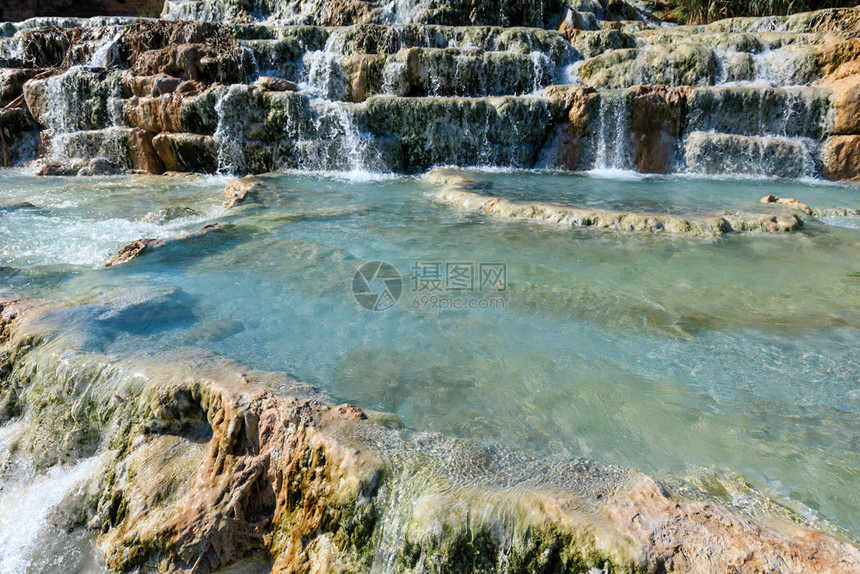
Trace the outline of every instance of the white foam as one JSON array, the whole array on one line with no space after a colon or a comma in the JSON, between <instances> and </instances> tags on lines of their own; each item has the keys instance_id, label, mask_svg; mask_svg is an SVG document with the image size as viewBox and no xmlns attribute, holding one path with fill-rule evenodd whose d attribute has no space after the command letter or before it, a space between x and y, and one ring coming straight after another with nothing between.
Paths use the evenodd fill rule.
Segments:
<instances>
[{"instance_id":1,"label":"white foam","mask_svg":"<svg viewBox=\"0 0 860 574\"><path fill-rule=\"evenodd\" d=\"M821 218L821 222L833 226L851 229L860 229L860 217L853 216L855 217L825 217Z\"/></svg>"},{"instance_id":2,"label":"white foam","mask_svg":"<svg viewBox=\"0 0 860 574\"><path fill-rule=\"evenodd\" d=\"M99 457L92 457L71 465L58 465L35 477L21 477L19 481L11 480L4 484L0 494L0 573L23 573L29 570L44 545L44 540L59 528L49 522L52 510L71 494L83 487L86 480L95 475L101 462Z\"/></svg>"},{"instance_id":3,"label":"white foam","mask_svg":"<svg viewBox=\"0 0 860 574\"><path fill-rule=\"evenodd\" d=\"M611 168L598 168L582 172L589 176L601 179L608 179L632 181L638 181L646 178L648 175L631 170Z\"/></svg>"}]
</instances>

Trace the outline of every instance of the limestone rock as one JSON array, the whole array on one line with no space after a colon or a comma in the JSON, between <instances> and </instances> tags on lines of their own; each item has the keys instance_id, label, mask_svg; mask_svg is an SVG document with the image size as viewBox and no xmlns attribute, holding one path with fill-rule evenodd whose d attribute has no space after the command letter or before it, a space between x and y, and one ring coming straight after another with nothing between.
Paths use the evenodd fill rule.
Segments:
<instances>
[{"instance_id":1,"label":"limestone rock","mask_svg":"<svg viewBox=\"0 0 860 574\"><path fill-rule=\"evenodd\" d=\"M184 95L176 93L167 93L156 97L133 97L126 100L124 109L129 125L143 129L156 134L163 132L179 132L183 131L180 112Z\"/></svg>"},{"instance_id":2,"label":"limestone rock","mask_svg":"<svg viewBox=\"0 0 860 574\"><path fill-rule=\"evenodd\" d=\"M111 161L106 158L95 158L90 160L80 159L76 159L60 162L49 162L42 165L36 172L36 176L87 176L120 175L124 173L122 167Z\"/></svg>"},{"instance_id":3,"label":"limestone rock","mask_svg":"<svg viewBox=\"0 0 860 574\"><path fill-rule=\"evenodd\" d=\"M219 232L228 228L230 224L218 223L207 225L196 231L186 233L173 237L163 239L145 238L134 241L122 247L104 266L109 267L127 263L156 248L209 234L215 232Z\"/></svg>"},{"instance_id":4,"label":"limestone rock","mask_svg":"<svg viewBox=\"0 0 860 574\"><path fill-rule=\"evenodd\" d=\"M229 208L240 204L252 198L256 192L262 185L258 178L254 176L246 176L246 177L234 179L229 182L224 190L225 202L225 207Z\"/></svg>"},{"instance_id":5,"label":"limestone rock","mask_svg":"<svg viewBox=\"0 0 860 574\"><path fill-rule=\"evenodd\" d=\"M438 202L492 214L499 217L533 220L562 226L588 228L611 232L638 233L662 233L703 237L714 237L733 232L783 233L797 231L803 227L803 221L797 215L789 213L775 215L752 213L732 213L684 217L672 215L571 207L540 202L523 202L483 195L469 188L477 182L456 174L439 176L430 171L428 182L445 182L445 187L435 196Z\"/></svg>"},{"instance_id":6,"label":"limestone rock","mask_svg":"<svg viewBox=\"0 0 860 574\"><path fill-rule=\"evenodd\" d=\"M763 203L770 204L775 203L785 205L811 215L813 211L809 206L793 198L783 198L771 195L768 195L759 200Z\"/></svg>"},{"instance_id":7,"label":"limestone rock","mask_svg":"<svg viewBox=\"0 0 860 574\"><path fill-rule=\"evenodd\" d=\"M131 70L133 74L141 76L165 75L187 80L199 80L201 76L200 67L201 60L208 52L207 46L203 44L181 44L179 45L170 45L163 48L151 50L142 53Z\"/></svg>"},{"instance_id":8,"label":"limestone rock","mask_svg":"<svg viewBox=\"0 0 860 574\"><path fill-rule=\"evenodd\" d=\"M781 89L750 87L703 87L694 89L688 93L686 132L706 131L744 135L772 135L797 136L818 139L830 132L832 124L830 90L821 88L785 88Z\"/></svg>"},{"instance_id":9,"label":"limestone rock","mask_svg":"<svg viewBox=\"0 0 860 574\"><path fill-rule=\"evenodd\" d=\"M596 88L613 89L627 88L639 84L660 84L670 86L703 86L713 84L717 61L712 50L705 45L693 42L680 42L676 44L658 44L639 49L625 49L609 51L586 60L580 68L580 77L586 84Z\"/></svg>"},{"instance_id":10,"label":"limestone rock","mask_svg":"<svg viewBox=\"0 0 860 574\"><path fill-rule=\"evenodd\" d=\"M842 136L834 136L825 141L821 150L822 174L825 178L836 180L860 180L860 135L844 135Z\"/></svg>"},{"instance_id":11,"label":"limestone rock","mask_svg":"<svg viewBox=\"0 0 860 574\"><path fill-rule=\"evenodd\" d=\"M616 30L598 30L594 31L580 32L571 38L571 44L579 53L584 58L590 58L610 50L631 49L636 48L636 37Z\"/></svg>"},{"instance_id":12,"label":"limestone rock","mask_svg":"<svg viewBox=\"0 0 860 574\"><path fill-rule=\"evenodd\" d=\"M257 83L261 88L265 90L278 92L289 91L298 91L298 87L296 83L285 79L268 76L261 76L257 81Z\"/></svg>"},{"instance_id":13,"label":"limestone rock","mask_svg":"<svg viewBox=\"0 0 860 574\"><path fill-rule=\"evenodd\" d=\"M115 175L120 175L124 173L122 167L106 158L95 158L85 162L83 166L77 173L78 176L92 176Z\"/></svg>"},{"instance_id":14,"label":"limestone rock","mask_svg":"<svg viewBox=\"0 0 860 574\"><path fill-rule=\"evenodd\" d=\"M152 142L158 156L168 171L201 171L211 173L215 172L219 166L217 158L218 152L217 145L212 136L183 133L174 134L164 133L154 136Z\"/></svg>"},{"instance_id":15,"label":"limestone rock","mask_svg":"<svg viewBox=\"0 0 860 574\"><path fill-rule=\"evenodd\" d=\"M195 353L191 359L142 360L115 368L107 384L104 378L105 357L78 350L68 332L52 333L37 320L51 311L20 299L0 301L0 361L12 387L25 389L15 407L34 409L39 415L26 421L48 447L70 432L83 432L92 419L106 437L106 465L88 510L100 519L100 542L110 568L119 571L141 570L213 572L259 550L273 557L273 572L372 572L380 553L393 572L505 572L511 573L599 570L657 572L855 572L860 566L860 550L843 540L799 526L779 523L763 525L708 502L692 502L670 495L658 482L636 472L583 460L544 460L497 448L489 449L442 436L385 428L351 405L332 406L321 392L278 373L258 373L209 354ZM70 404L58 390L57 360L93 400ZM77 417L62 417L72 407Z\"/></svg>"},{"instance_id":16,"label":"limestone rock","mask_svg":"<svg viewBox=\"0 0 860 574\"><path fill-rule=\"evenodd\" d=\"M664 173L669 171L674 161L685 118L686 98L689 90L684 88L667 88L663 86L637 86L630 89L633 95L630 122L634 148L634 161L637 171L644 173Z\"/></svg>"},{"instance_id":17,"label":"limestone rock","mask_svg":"<svg viewBox=\"0 0 860 574\"><path fill-rule=\"evenodd\" d=\"M833 91L833 100L834 118L833 133L839 135L860 134L860 75L852 75L835 80L827 81L823 85Z\"/></svg>"},{"instance_id":18,"label":"limestone rock","mask_svg":"<svg viewBox=\"0 0 860 574\"><path fill-rule=\"evenodd\" d=\"M583 169L588 165L587 158L589 147L588 137L592 135L598 112L599 96L593 88L574 86L549 86L544 91L544 96L559 105L566 120L557 125L555 135L544 150L543 164L555 168L571 170Z\"/></svg>"},{"instance_id":19,"label":"limestone rock","mask_svg":"<svg viewBox=\"0 0 860 574\"><path fill-rule=\"evenodd\" d=\"M820 70L820 75L827 80L833 81L860 74L860 39L856 38L843 39L839 38L824 43L818 46L818 66Z\"/></svg>"},{"instance_id":20,"label":"limestone rock","mask_svg":"<svg viewBox=\"0 0 860 574\"><path fill-rule=\"evenodd\" d=\"M0 68L0 109L6 106L18 98L23 95L23 84L37 74L42 70L32 69L10 68Z\"/></svg>"},{"instance_id":21,"label":"limestone rock","mask_svg":"<svg viewBox=\"0 0 860 574\"><path fill-rule=\"evenodd\" d=\"M571 8L565 8L560 16L556 29L561 32L570 39L575 37L578 31L585 30L594 30L597 26L596 20L593 15L589 16Z\"/></svg>"},{"instance_id":22,"label":"limestone rock","mask_svg":"<svg viewBox=\"0 0 860 574\"><path fill-rule=\"evenodd\" d=\"M125 71L122 77L122 83L124 92L127 97L157 97L163 95L176 93L190 95L203 91L207 86L203 82L191 80L185 80L165 74L159 74L147 76L136 75L129 71Z\"/></svg>"},{"instance_id":23,"label":"limestone rock","mask_svg":"<svg viewBox=\"0 0 860 574\"><path fill-rule=\"evenodd\" d=\"M139 128L119 128L115 127L99 130L81 130L65 136L65 147L70 158L76 158L86 160L90 158L107 158L124 170L141 173L159 174L164 171L164 165L157 155L153 142L153 137L151 133Z\"/></svg>"},{"instance_id":24,"label":"limestone rock","mask_svg":"<svg viewBox=\"0 0 860 574\"><path fill-rule=\"evenodd\" d=\"M32 130L36 127L27 111L22 108L12 108L8 109L0 109L0 130L7 139L23 132Z\"/></svg>"},{"instance_id":25,"label":"limestone rock","mask_svg":"<svg viewBox=\"0 0 860 574\"><path fill-rule=\"evenodd\" d=\"M36 176L71 176L78 175L78 173L84 166L86 162L82 160L74 160L69 162L49 162L42 165L36 172Z\"/></svg>"}]
</instances>

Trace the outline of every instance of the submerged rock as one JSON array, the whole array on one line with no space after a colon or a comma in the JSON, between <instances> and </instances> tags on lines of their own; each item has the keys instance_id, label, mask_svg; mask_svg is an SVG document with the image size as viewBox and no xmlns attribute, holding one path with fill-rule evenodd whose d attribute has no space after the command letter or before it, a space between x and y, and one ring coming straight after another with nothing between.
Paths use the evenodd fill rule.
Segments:
<instances>
[{"instance_id":1,"label":"submerged rock","mask_svg":"<svg viewBox=\"0 0 860 574\"><path fill-rule=\"evenodd\" d=\"M797 215L789 213L775 215L748 213L736 213L708 216L696 216L684 217L662 214L571 207L540 202L521 202L481 194L471 189L477 182L465 176L447 173L443 170L433 170L425 176L428 182L445 185L435 196L437 201L458 207L489 213L501 217L525 219L571 227L591 228L614 232L663 233L705 237L714 237L733 232L750 232L783 233L797 231L803 227L803 221Z\"/></svg>"},{"instance_id":2,"label":"submerged rock","mask_svg":"<svg viewBox=\"0 0 860 574\"><path fill-rule=\"evenodd\" d=\"M230 208L240 204L254 197L258 189L262 187L262 183L254 175L232 180L228 183L224 191L225 201L225 207Z\"/></svg>"},{"instance_id":3,"label":"submerged rock","mask_svg":"<svg viewBox=\"0 0 860 574\"><path fill-rule=\"evenodd\" d=\"M585 460L545 460L379 424L352 405L331 406L319 391L276 373L256 372L207 354L124 363L79 351L72 335L52 332L49 310L24 300L0 300L1 401L33 412L24 422L26 434L12 438L17 457L37 448L22 438L41 432L40 452L71 447L63 438L73 432L103 446L104 467L92 481L91 496L81 501L79 521L99 530L108 565L115 570L212 572L261 549L273 557L272 572L371 572L381 555L390 570L435 572L638 571L688 572L692 570L753 572L854 571L860 566L859 549L828 535L783 522L763 525L713 504L682 500L643 474ZM52 374L54 365L70 376L61 380ZM74 395L61 389L74 382ZM83 392L89 401L74 400Z\"/></svg>"},{"instance_id":4,"label":"submerged rock","mask_svg":"<svg viewBox=\"0 0 860 574\"><path fill-rule=\"evenodd\" d=\"M49 162L42 165L36 172L36 176L88 176L119 175L124 173L122 167L105 158L96 158L91 160L75 159L63 162Z\"/></svg>"},{"instance_id":5,"label":"submerged rock","mask_svg":"<svg viewBox=\"0 0 860 574\"><path fill-rule=\"evenodd\" d=\"M767 195L760 200L763 203L768 203L766 204L775 203L785 205L811 215L813 211L809 206L793 198L783 198L771 195Z\"/></svg>"},{"instance_id":6,"label":"submerged rock","mask_svg":"<svg viewBox=\"0 0 860 574\"><path fill-rule=\"evenodd\" d=\"M173 237L163 239L145 238L136 240L122 247L104 266L111 267L129 262L156 248L190 239L200 237L215 232L219 232L229 228L229 224L221 223L209 224L198 230L189 232Z\"/></svg>"}]
</instances>

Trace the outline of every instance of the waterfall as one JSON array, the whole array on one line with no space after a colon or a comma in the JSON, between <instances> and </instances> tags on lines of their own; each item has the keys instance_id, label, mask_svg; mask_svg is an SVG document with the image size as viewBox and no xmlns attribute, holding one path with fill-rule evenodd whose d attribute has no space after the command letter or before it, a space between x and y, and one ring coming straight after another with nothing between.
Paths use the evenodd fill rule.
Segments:
<instances>
[{"instance_id":1,"label":"waterfall","mask_svg":"<svg viewBox=\"0 0 860 574\"><path fill-rule=\"evenodd\" d=\"M315 96L330 100L347 100L348 86L347 81L340 69L339 57L343 57L347 38L346 33L340 30L336 30L331 33L326 42L324 49L307 53L303 58L303 65L306 73L302 86Z\"/></svg>"},{"instance_id":2,"label":"waterfall","mask_svg":"<svg viewBox=\"0 0 860 574\"><path fill-rule=\"evenodd\" d=\"M382 95L386 95L398 97L402 97L406 95L409 89L407 73L407 67L404 62L393 59L389 59L386 63L383 72Z\"/></svg>"},{"instance_id":3,"label":"waterfall","mask_svg":"<svg viewBox=\"0 0 860 574\"><path fill-rule=\"evenodd\" d=\"M554 66L548 55L538 50L533 50L528 55L532 63L532 72L533 76L532 87L532 94L539 95L545 86L548 78L553 78Z\"/></svg>"},{"instance_id":4,"label":"waterfall","mask_svg":"<svg viewBox=\"0 0 860 574\"><path fill-rule=\"evenodd\" d=\"M598 123L596 138L594 142L594 170L631 170L630 111L626 91L607 91L600 94Z\"/></svg>"},{"instance_id":5,"label":"waterfall","mask_svg":"<svg viewBox=\"0 0 860 574\"><path fill-rule=\"evenodd\" d=\"M240 97L247 89L242 85L236 84L229 87L216 103L215 107L218 117L217 127L213 137L217 145L217 173L222 174L229 174L245 169L245 159L243 150L244 130L244 109Z\"/></svg>"},{"instance_id":6,"label":"waterfall","mask_svg":"<svg viewBox=\"0 0 860 574\"><path fill-rule=\"evenodd\" d=\"M121 104L122 92L118 76L110 75L102 80L95 74L82 67L73 67L62 74L45 79L40 88L40 104L43 120L49 128L51 137L51 158L55 161L61 161L78 157L91 157L92 148L97 147L91 138L90 145L83 148L85 138L81 137L80 133L117 126L118 108ZM115 161L122 158L110 157Z\"/></svg>"},{"instance_id":7,"label":"waterfall","mask_svg":"<svg viewBox=\"0 0 860 574\"><path fill-rule=\"evenodd\" d=\"M331 140L336 140L337 144L333 147L337 156L336 158L328 158L325 165L334 165L339 170L357 174L365 172L369 169L380 169L379 162L375 161L370 148L367 134L362 134L355 123L349 105L338 102L328 102L325 108L327 116L335 120L333 124L335 127L330 134Z\"/></svg>"},{"instance_id":8,"label":"waterfall","mask_svg":"<svg viewBox=\"0 0 860 574\"><path fill-rule=\"evenodd\" d=\"M88 66L98 68L105 68L117 60L119 56L118 49L118 42L122 37L124 33L124 28L118 28L110 40L101 44L94 52L90 58Z\"/></svg>"}]
</instances>

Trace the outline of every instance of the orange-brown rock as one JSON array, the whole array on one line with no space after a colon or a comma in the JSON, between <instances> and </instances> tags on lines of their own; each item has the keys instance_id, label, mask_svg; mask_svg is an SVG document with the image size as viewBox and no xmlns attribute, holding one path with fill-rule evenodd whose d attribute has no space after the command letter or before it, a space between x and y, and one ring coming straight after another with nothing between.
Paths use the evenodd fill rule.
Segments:
<instances>
[{"instance_id":1,"label":"orange-brown rock","mask_svg":"<svg viewBox=\"0 0 860 574\"><path fill-rule=\"evenodd\" d=\"M587 136L592 128L597 111L597 93L595 89L590 87L567 85L553 85L545 88L543 94L547 98L556 102L563 107L570 123L573 136Z\"/></svg>"},{"instance_id":2,"label":"orange-brown rock","mask_svg":"<svg viewBox=\"0 0 860 574\"><path fill-rule=\"evenodd\" d=\"M849 76L860 74L860 38L850 38L846 39L838 38L824 43L818 47L818 65L820 69L820 76L832 80L837 80Z\"/></svg>"},{"instance_id":3,"label":"orange-brown rock","mask_svg":"<svg viewBox=\"0 0 860 574\"><path fill-rule=\"evenodd\" d=\"M860 180L860 135L843 135L830 137L823 145L821 151L822 175L827 178L834 180Z\"/></svg>"},{"instance_id":4,"label":"orange-brown rock","mask_svg":"<svg viewBox=\"0 0 860 574\"><path fill-rule=\"evenodd\" d=\"M217 145L212 136L186 133L161 133L152 138L152 142L158 156L163 163L167 171L190 171L215 172L218 167L217 155L218 151Z\"/></svg>"},{"instance_id":5,"label":"orange-brown rock","mask_svg":"<svg viewBox=\"0 0 860 574\"><path fill-rule=\"evenodd\" d=\"M227 185L224 191L225 201L225 207L230 208L242 203L251 198L262 185L256 176L251 175L240 178L233 179Z\"/></svg>"},{"instance_id":6,"label":"orange-brown rock","mask_svg":"<svg viewBox=\"0 0 860 574\"><path fill-rule=\"evenodd\" d=\"M136 172L150 174L162 174L165 170L165 166L158 154L153 144L153 134L143 129L136 128L129 131L127 136L129 145L129 156L132 170Z\"/></svg>"},{"instance_id":7,"label":"orange-brown rock","mask_svg":"<svg viewBox=\"0 0 860 574\"><path fill-rule=\"evenodd\" d=\"M550 144L551 150L547 167L574 171L587 168L587 159L590 146L587 138L577 134L573 125L566 122L557 126Z\"/></svg>"},{"instance_id":8,"label":"orange-brown rock","mask_svg":"<svg viewBox=\"0 0 860 574\"><path fill-rule=\"evenodd\" d=\"M126 97L144 96L157 96L175 92L182 81L181 79L163 74L150 75L146 76L135 75L128 71L123 74L122 81L123 89Z\"/></svg>"},{"instance_id":9,"label":"orange-brown rock","mask_svg":"<svg viewBox=\"0 0 860 574\"><path fill-rule=\"evenodd\" d=\"M155 248L185 240L202 236L214 232L222 231L228 228L230 224L219 223L207 225L198 230L186 233L173 237L163 239L147 238L138 239L122 247L104 266L110 267L130 262Z\"/></svg>"},{"instance_id":10,"label":"orange-brown rock","mask_svg":"<svg viewBox=\"0 0 860 574\"><path fill-rule=\"evenodd\" d=\"M670 170L682 130L686 106L687 88L671 88L663 86L640 85L629 88L632 95L630 127L634 146L634 162L638 171L644 173L664 173Z\"/></svg>"},{"instance_id":11,"label":"orange-brown rock","mask_svg":"<svg viewBox=\"0 0 860 574\"><path fill-rule=\"evenodd\" d=\"M137 97L129 98L125 103L125 112L130 126L138 127L153 133L170 132L182 132L180 112L182 101L186 95L178 93L170 93L155 97Z\"/></svg>"},{"instance_id":12,"label":"orange-brown rock","mask_svg":"<svg viewBox=\"0 0 860 574\"><path fill-rule=\"evenodd\" d=\"M566 120L555 127L555 132L551 143L552 153L551 161L552 167L569 170L576 170L586 167L586 157L589 148L588 139L595 122L598 100L594 88L569 85L553 85L545 88L543 95L560 106Z\"/></svg>"},{"instance_id":13,"label":"orange-brown rock","mask_svg":"<svg viewBox=\"0 0 860 574\"><path fill-rule=\"evenodd\" d=\"M829 80L823 83L823 86L833 89L833 97L832 101L834 112L834 122L833 133L840 135L860 133L860 73L834 80Z\"/></svg>"},{"instance_id":14,"label":"orange-brown rock","mask_svg":"<svg viewBox=\"0 0 860 574\"><path fill-rule=\"evenodd\" d=\"M179 44L177 45L169 45L163 48L144 51L132 67L132 74L142 76L147 76L163 74L186 80L201 80L201 60L208 54L209 50L205 44Z\"/></svg>"},{"instance_id":15,"label":"orange-brown rock","mask_svg":"<svg viewBox=\"0 0 860 574\"><path fill-rule=\"evenodd\" d=\"M809 206L793 198L783 198L772 195L767 195L760 200L761 203L772 204L781 204L806 213L811 215L813 212Z\"/></svg>"},{"instance_id":16,"label":"orange-brown rock","mask_svg":"<svg viewBox=\"0 0 860 574\"><path fill-rule=\"evenodd\" d=\"M358 103L363 102L367 97L368 84L370 83L370 77L374 70L381 70L386 58L382 56L363 54L354 54L345 58L342 64L344 68L349 69L349 79L352 101ZM413 56L412 61L414 66L415 60Z\"/></svg>"},{"instance_id":17,"label":"orange-brown rock","mask_svg":"<svg viewBox=\"0 0 860 574\"><path fill-rule=\"evenodd\" d=\"M51 312L25 300L0 300L0 341L10 383L26 390L45 387L56 399L23 423L50 443L84 417L48 417L68 408L66 396L55 387L69 383L56 375L60 360L64 373L88 372L75 383L93 399L78 407L80 415L99 416L105 432L104 474L93 486L95 501L88 527L98 528L108 564L114 571L213 572L259 550L272 557L272 574L372 572L381 553L392 572L529 572L610 570L615 572L854 573L860 569L860 550L838 538L800 526L773 522L765 525L714 504L675 498L654 480L636 472L582 460L544 460L497 448L486 448L440 435L390 429L352 405L332 406L320 392L278 373L263 373L203 352L162 356L154 360L136 359L127 366L80 349L68 330L52 334L40 317ZM108 382L93 372L93 363L111 371ZM44 368L17 368L34 363Z\"/></svg>"},{"instance_id":18,"label":"orange-brown rock","mask_svg":"<svg viewBox=\"0 0 860 574\"><path fill-rule=\"evenodd\" d=\"M573 38L580 30L589 30L590 28L588 24L579 12L571 8L565 8L561 15L556 29L564 34L569 39Z\"/></svg>"},{"instance_id":19,"label":"orange-brown rock","mask_svg":"<svg viewBox=\"0 0 860 574\"><path fill-rule=\"evenodd\" d=\"M618 522L627 526L626 532L643 546L645 564L660 566L646 571L673 574L696 572L728 572L758 574L778 572L847 572L854 568L860 554L855 548L840 548L830 545L830 537L804 528L783 524L776 528L764 526L730 512L724 507L702 502L684 503L673 501L659 484L643 475L637 485L635 480L610 512ZM718 540L719 551L712 545Z\"/></svg>"},{"instance_id":20,"label":"orange-brown rock","mask_svg":"<svg viewBox=\"0 0 860 574\"><path fill-rule=\"evenodd\" d=\"M260 76L257 81L257 85L262 89L268 91L280 92L289 91L298 91L298 85L294 82L282 78L278 78L270 76Z\"/></svg>"}]
</instances>

